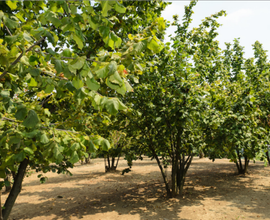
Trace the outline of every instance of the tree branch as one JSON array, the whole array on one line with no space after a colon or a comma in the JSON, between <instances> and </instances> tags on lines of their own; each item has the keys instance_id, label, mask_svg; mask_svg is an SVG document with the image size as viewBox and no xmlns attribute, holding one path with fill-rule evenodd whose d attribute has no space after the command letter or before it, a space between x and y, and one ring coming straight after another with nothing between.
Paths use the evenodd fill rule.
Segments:
<instances>
[{"instance_id":1,"label":"tree branch","mask_svg":"<svg viewBox=\"0 0 270 220\"><path fill-rule=\"evenodd\" d=\"M23 51L17 58L16 60L12 62L10 66L0 75L0 80L7 74L10 67L15 65L19 62L22 57L24 53ZM29 52L34 47L44 40L46 38L44 37L43 37L35 43L26 50L25 52Z\"/></svg>"},{"instance_id":2,"label":"tree branch","mask_svg":"<svg viewBox=\"0 0 270 220\"><path fill-rule=\"evenodd\" d=\"M10 36L12 36L12 34L7 26L3 23L5 28L6 28L6 29Z\"/></svg>"}]
</instances>

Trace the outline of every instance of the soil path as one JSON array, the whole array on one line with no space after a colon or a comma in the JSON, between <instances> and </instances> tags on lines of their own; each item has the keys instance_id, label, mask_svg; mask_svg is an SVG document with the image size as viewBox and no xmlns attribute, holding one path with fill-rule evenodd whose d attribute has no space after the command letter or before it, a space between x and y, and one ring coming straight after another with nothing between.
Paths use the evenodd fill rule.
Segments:
<instances>
[{"instance_id":1,"label":"soil path","mask_svg":"<svg viewBox=\"0 0 270 220\"><path fill-rule=\"evenodd\" d=\"M12 212L10 219L53 220L73 220L77 219L102 220L166 220L191 219L195 220L234 219L270 219L270 167L265 167L262 162L251 163L249 168L250 174L245 176L235 175L236 167L226 159L222 159L212 162L208 159L201 159L195 158L188 172L183 197L171 199L166 199L166 193L159 169L154 161L144 157L144 161L135 161L131 172L123 176L120 171L113 173L105 173L103 159L95 159L88 165L78 165L72 170L73 176L60 175L53 173L47 173L48 181L44 184L40 184L36 173L25 179L22 191L17 200ZM120 160L118 170L122 170L127 167L125 160ZM5 201L7 194L3 194L1 201Z\"/></svg>"}]
</instances>

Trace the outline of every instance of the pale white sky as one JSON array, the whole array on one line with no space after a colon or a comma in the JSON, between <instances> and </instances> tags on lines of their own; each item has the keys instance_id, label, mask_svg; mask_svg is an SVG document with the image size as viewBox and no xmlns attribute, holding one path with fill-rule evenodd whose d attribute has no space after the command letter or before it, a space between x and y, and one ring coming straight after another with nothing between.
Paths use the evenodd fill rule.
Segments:
<instances>
[{"instance_id":1,"label":"pale white sky","mask_svg":"<svg viewBox=\"0 0 270 220\"><path fill-rule=\"evenodd\" d=\"M199 1L193 9L194 13L192 17L193 18L192 27L196 27L200 24L202 19L221 10L225 10L227 13L226 17L219 18L219 23L223 24L218 30L219 35L217 39L220 43L222 49L226 48L224 42L228 42L233 43L234 38L240 38L240 44L245 47L245 58L253 57L252 45L257 40L262 43L264 49L270 51L270 1ZM173 1L165 10L162 15L166 20L173 21L172 17L175 13L179 15L179 20L181 20L184 13L184 6L189 4L189 1ZM167 31L168 35L173 33L176 27L170 27ZM169 37L166 37L166 41L168 41Z\"/></svg>"}]
</instances>

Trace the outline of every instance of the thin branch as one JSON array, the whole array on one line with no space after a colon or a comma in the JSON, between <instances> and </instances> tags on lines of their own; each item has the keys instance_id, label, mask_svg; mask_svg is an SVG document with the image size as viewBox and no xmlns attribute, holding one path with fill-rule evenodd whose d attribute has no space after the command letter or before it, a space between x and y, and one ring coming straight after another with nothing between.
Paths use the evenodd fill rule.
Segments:
<instances>
[{"instance_id":1,"label":"thin branch","mask_svg":"<svg viewBox=\"0 0 270 220\"><path fill-rule=\"evenodd\" d=\"M6 29L10 36L12 36L12 34L7 26L3 23L5 28L6 28Z\"/></svg>"},{"instance_id":2,"label":"thin branch","mask_svg":"<svg viewBox=\"0 0 270 220\"><path fill-rule=\"evenodd\" d=\"M4 117L2 117L1 120L5 120L13 122L17 122L15 120Z\"/></svg>"},{"instance_id":3,"label":"thin branch","mask_svg":"<svg viewBox=\"0 0 270 220\"><path fill-rule=\"evenodd\" d=\"M40 43L44 40L45 40L45 37L43 37L34 44L27 49L26 52L29 52L31 50L33 50L31 49Z\"/></svg>"},{"instance_id":4,"label":"thin branch","mask_svg":"<svg viewBox=\"0 0 270 220\"><path fill-rule=\"evenodd\" d=\"M56 76L55 74L48 71L41 71L44 73L53 77L63 80L70 81L68 79L64 77Z\"/></svg>"},{"instance_id":5,"label":"thin branch","mask_svg":"<svg viewBox=\"0 0 270 220\"><path fill-rule=\"evenodd\" d=\"M42 107L43 107L43 106L47 101L48 103L48 101L52 95L52 94L49 95L45 98L47 99L45 99L41 102L40 103Z\"/></svg>"},{"instance_id":6,"label":"thin branch","mask_svg":"<svg viewBox=\"0 0 270 220\"><path fill-rule=\"evenodd\" d=\"M16 60L12 62L10 66L0 75L0 80L7 74L10 67L15 65L19 62L22 57L24 53L23 51L17 58ZM26 50L25 52L29 52L30 50L41 42L46 38L44 37L43 37L35 43Z\"/></svg>"}]
</instances>

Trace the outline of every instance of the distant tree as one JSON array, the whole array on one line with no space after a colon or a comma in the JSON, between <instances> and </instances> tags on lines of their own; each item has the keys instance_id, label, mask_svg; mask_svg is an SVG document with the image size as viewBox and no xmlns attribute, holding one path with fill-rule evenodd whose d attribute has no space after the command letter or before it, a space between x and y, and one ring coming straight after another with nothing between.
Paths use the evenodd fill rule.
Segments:
<instances>
[{"instance_id":1,"label":"distant tree","mask_svg":"<svg viewBox=\"0 0 270 220\"><path fill-rule=\"evenodd\" d=\"M192 9L196 5L196 1L191 1L189 6L185 6L185 13L182 23L179 25L177 16L174 16L175 21L173 23L176 27L175 37L172 37L172 46L168 43L161 52L153 57L144 57L148 60L145 72L139 78L140 83L134 86L134 92L127 95L124 100L133 100L131 107L134 111L134 116L130 118L130 122L129 129L138 130L134 134L139 135L137 142L141 144L137 149L139 153L143 152L156 159L158 165L162 174L168 197L174 197L178 194L182 194L186 175L192 161L195 152L198 152L204 145L204 139L200 124L208 104L205 98L207 93L207 80L212 77L208 70L216 67L214 62L219 50L218 42L213 39L217 36L216 30L219 25L216 19L226 13L223 11L206 18L199 27L189 30L189 25L191 22ZM171 164L171 180L170 182L164 169L169 164Z\"/></svg>"}]
</instances>

